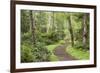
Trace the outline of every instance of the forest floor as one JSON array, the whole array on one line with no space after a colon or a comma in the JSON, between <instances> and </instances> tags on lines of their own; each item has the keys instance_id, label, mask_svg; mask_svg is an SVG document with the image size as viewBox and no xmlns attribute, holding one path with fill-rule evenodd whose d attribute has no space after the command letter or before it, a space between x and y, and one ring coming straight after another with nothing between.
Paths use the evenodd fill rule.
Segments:
<instances>
[{"instance_id":1,"label":"forest floor","mask_svg":"<svg viewBox=\"0 0 100 73\"><path fill-rule=\"evenodd\" d=\"M54 50L54 55L56 55L58 57L59 61L67 61L72 60L76 60L76 59L67 53L66 52L66 45L62 44L64 45L57 46Z\"/></svg>"}]
</instances>

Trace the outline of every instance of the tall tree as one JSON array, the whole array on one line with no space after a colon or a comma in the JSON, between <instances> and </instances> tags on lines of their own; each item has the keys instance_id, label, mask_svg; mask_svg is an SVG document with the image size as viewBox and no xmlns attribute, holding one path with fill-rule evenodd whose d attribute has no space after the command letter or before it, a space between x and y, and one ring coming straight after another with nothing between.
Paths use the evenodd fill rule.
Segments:
<instances>
[{"instance_id":1,"label":"tall tree","mask_svg":"<svg viewBox=\"0 0 100 73\"><path fill-rule=\"evenodd\" d=\"M48 34L51 27L51 12L47 12L48 16L48 20L47 27L47 32Z\"/></svg>"},{"instance_id":2,"label":"tall tree","mask_svg":"<svg viewBox=\"0 0 100 73\"><path fill-rule=\"evenodd\" d=\"M55 22L56 20L56 14L53 10L52 15L52 30L56 32L57 30L57 26Z\"/></svg>"},{"instance_id":3,"label":"tall tree","mask_svg":"<svg viewBox=\"0 0 100 73\"><path fill-rule=\"evenodd\" d=\"M71 37L71 41L73 47L74 45L74 38L73 34L72 21L72 13L69 13L68 19L69 23L69 29Z\"/></svg>"},{"instance_id":4,"label":"tall tree","mask_svg":"<svg viewBox=\"0 0 100 73\"><path fill-rule=\"evenodd\" d=\"M33 16L33 12L34 11L30 10L30 18L31 22L30 20L31 24L32 36L33 41L33 45L35 45L36 41L34 40L36 40L35 35L35 18Z\"/></svg>"},{"instance_id":5,"label":"tall tree","mask_svg":"<svg viewBox=\"0 0 100 73\"><path fill-rule=\"evenodd\" d=\"M83 15L83 48L86 49L86 40L87 28L86 19L87 21L87 14L85 12Z\"/></svg>"},{"instance_id":6,"label":"tall tree","mask_svg":"<svg viewBox=\"0 0 100 73\"><path fill-rule=\"evenodd\" d=\"M30 22L29 11L27 10L21 10L21 32L22 34L28 32L29 30L29 29L30 25L29 27Z\"/></svg>"},{"instance_id":7,"label":"tall tree","mask_svg":"<svg viewBox=\"0 0 100 73\"><path fill-rule=\"evenodd\" d=\"M55 15L53 11L52 14L52 30L55 30L55 24L54 26L55 21L54 23Z\"/></svg>"}]
</instances>

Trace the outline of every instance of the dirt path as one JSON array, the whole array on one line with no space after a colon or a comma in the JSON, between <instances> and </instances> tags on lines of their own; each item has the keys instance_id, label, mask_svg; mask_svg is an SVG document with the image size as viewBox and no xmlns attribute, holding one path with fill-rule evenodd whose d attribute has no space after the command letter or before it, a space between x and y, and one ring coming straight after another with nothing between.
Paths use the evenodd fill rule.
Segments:
<instances>
[{"instance_id":1,"label":"dirt path","mask_svg":"<svg viewBox=\"0 0 100 73\"><path fill-rule=\"evenodd\" d=\"M54 54L58 57L60 61L65 61L72 60L76 60L76 59L67 53L66 52L66 46L64 45L63 45L56 47L54 50Z\"/></svg>"}]
</instances>

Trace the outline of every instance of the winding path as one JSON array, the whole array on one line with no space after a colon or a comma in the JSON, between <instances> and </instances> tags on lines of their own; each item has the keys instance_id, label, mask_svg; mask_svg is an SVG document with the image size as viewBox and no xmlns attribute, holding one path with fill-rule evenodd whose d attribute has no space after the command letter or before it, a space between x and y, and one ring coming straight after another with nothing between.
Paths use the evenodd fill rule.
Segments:
<instances>
[{"instance_id":1,"label":"winding path","mask_svg":"<svg viewBox=\"0 0 100 73\"><path fill-rule=\"evenodd\" d=\"M57 46L54 50L54 54L58 57L59 61L66 61L73 60L77 60L75 58L70 55L66 52L66 46L64 45L59 45L61 46Z\"/></svg>"}]
</instances>

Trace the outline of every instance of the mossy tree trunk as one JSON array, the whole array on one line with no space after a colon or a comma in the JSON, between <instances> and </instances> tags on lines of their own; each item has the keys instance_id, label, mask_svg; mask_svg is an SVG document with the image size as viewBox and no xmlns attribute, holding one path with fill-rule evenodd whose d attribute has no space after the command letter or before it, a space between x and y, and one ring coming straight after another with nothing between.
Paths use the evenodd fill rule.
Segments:
<instances>
[{"instance_id":1,"label":"mossy tree trunk","mask_svg":"<svg viewBox=\"0 0 100 73\"><path fill-rule=\"evenodd\" d=\"M86 49L86 41L87 29L87 24L86 23L87 19L87 15L88 14L84 13L83 18L83 48Z\"/></svg>"},{"instance_id":2,"label":"mossy tree trunk","mask_svg":"<svg viewBox=\"0 0 100 73\"><path fill-rule=\"evenodd\" d=\"M72 25L72 13L70 13L68 18L69 24L69 30L71 38L71 43L73 47L74 45L74 38Z\"/></svg>"},{"instance_id":3,"label":"mossy tree trunk","mask_svg":"<svg viewBox=\"0 0 100 73\"><path fill-rule=\"evenodd\" d=\"M30 22L32 34L32 38L33 44L34 46L36 44L35 31L35 20L32 9L30 12Z\"/></svg>"}]
</instances>

